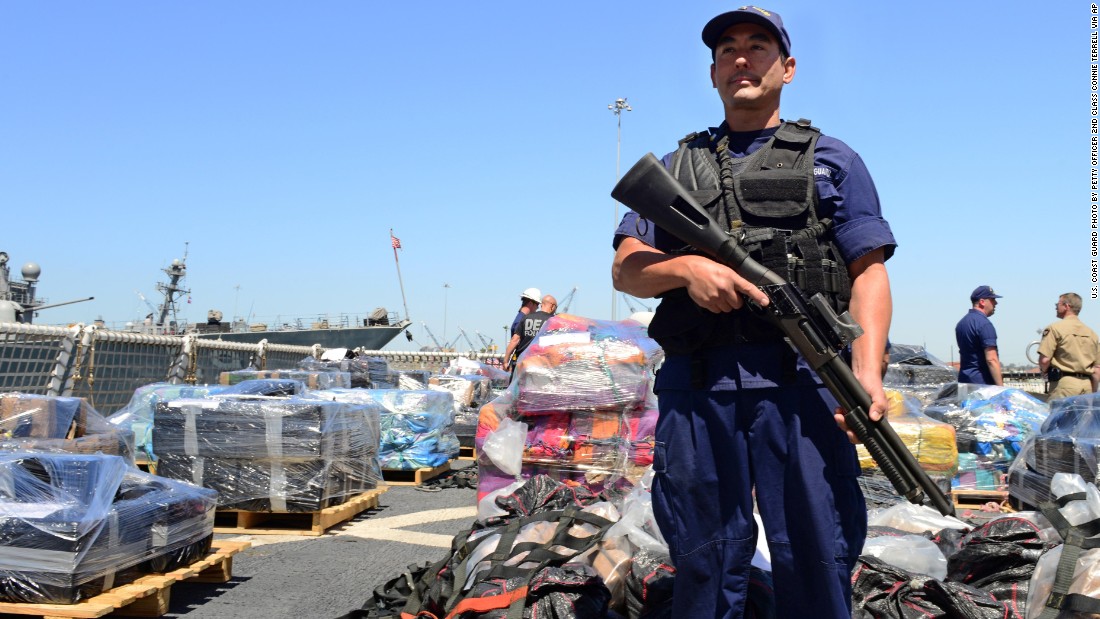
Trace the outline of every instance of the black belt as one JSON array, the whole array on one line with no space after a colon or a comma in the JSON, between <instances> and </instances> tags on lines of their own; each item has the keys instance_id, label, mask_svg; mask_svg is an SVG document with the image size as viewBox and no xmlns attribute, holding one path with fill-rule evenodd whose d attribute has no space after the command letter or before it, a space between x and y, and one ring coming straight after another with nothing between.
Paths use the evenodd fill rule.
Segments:
<instances>
[{"instance_id":1,"label":"black belt","mask_svg":"<svg viewBox=\"0 0 1100 619\"><path fill-rule=\"evenodd\" d=\"M1058 378L1067 377L1073 377L1083 379L1092 379L1092 374L1088 373L1068 372L1062 371Z\"/></svg>"}]
</instances>

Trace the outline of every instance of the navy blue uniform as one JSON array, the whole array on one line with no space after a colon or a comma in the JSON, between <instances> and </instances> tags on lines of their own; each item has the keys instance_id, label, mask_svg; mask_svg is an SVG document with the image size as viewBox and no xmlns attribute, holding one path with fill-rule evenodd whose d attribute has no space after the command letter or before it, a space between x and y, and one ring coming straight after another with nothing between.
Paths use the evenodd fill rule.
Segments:
<instances>
[{"instance_id":1,"label":"navy blue uniform","mask_svg":"<svg viewBox=\"0 0 1100 619\"><path fill-rule=\"evenodd\" d=\"M669 545L676 572L674 617L742 617L757 532L753 520L754 493L771 553L778 617L850 617L850 574L866 535L866 507L857 483L859 468L855 450L832 418L836 402L804 360L785 341L708 347L689 355L668 355L655 380L660 413L655 435L653 505L656 519ZM831 217L835 223L835 240L847 264L881 247L889 258L897 243L882 216L873 180L859 156L841 141L821 135L813 158L819 217ZM615 246L629 235L665 252L676 248L670 236L629 211L616 232ZM730 134L729 147L734 157L745 157L763 146L777 129Z\"/></svg>"},{"instance_id":2,"label":"navy blue uniform","mask_svg":"<svg viewBox=\"0 0 1100 619\"><path fill-rule=\"evenodd\" d=\"M958 376L958 382L990 385L994 383L993 377L985 357L985 350L990 347L997 348L997 336L995 328L986 315L980 311L972 308L956 325L956 338L960 356L960 366Z\"/></svg>"}]
</instances>

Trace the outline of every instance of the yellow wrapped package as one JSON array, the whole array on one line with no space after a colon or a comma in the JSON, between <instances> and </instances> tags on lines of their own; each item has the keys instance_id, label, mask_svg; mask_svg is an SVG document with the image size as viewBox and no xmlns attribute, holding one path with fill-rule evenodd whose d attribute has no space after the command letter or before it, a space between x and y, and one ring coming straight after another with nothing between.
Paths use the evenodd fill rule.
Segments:
<instances>
[{"instance_id":1,"label":"yellow wrapped package","mask_svg":"<svg viewBox=\"0 0 1100 619\"><path fill-rule=\"evenodd\" d=\"M952 425L934 420L922 413L920 402L916 397L905 395L898 391L886 390L888 404L887 417L891 425L907 448L912 452L923 469L930 473L946 474L952 476L957 472L958 456L955 429ZM863 445L857 445L857 451L861 468L865 471L877 470L877 465Z\"/></svg>"}]
</instances>

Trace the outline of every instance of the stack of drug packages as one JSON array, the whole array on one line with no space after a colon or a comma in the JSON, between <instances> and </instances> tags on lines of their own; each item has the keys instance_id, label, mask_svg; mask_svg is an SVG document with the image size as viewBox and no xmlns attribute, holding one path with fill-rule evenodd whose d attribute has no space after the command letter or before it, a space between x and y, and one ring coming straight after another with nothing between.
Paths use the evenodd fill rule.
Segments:
<instances>
[{"instance_id":1,"label":"stack of drug packages","mask_svg":"<svg viewBox=\"0 0 1100 619\"><path fill-rule=\"evenodd\" d=\"M331 389L310 393L315 397L366 406L380 417L380 442L378 450L378 460L382 469L413 470L440 466L458 456L460 445L454 431L454 398L450 391L381 389Z\"/></svg>"},{"instance_id":2,"label":"stack of drug packages","mask_svg":"<svg viewBox=\"0 0 1100 619\"><path fill-rule=\"evenodd\" d=\"M241 381L232 386L216 385L199 385L177 384L164 382L148 384L137 388L127 405L107 417L106 422L134 433L135 455L153 464L157 460L152 438L152 431L155 407L158 402L189 398L202 398L212 395L233 395L288 396L300 394L305 391L305 385L300 381L287 379L257 379Z\"/></svg>"},{"instance_id":3,"label":"stack of drug packages","mask_svg":"<svg viewBox=\"0 0 1100 619\"><path fill-rule=\"evenodd\" d=\"M1051 401L1049 415L1043 423L1039 432L1024 443L1020 453L1012 463L1008 473L1009 494L1015 499L1028 506L1038 506L1052 498L1049 492L1053 475L1060 473L1078 474L1089 483L1100 483L1100 394L1088 394Z\"/></svg>"},{"instance_id":4,"label":"stack of drug packages","mask_svg":"<svg viewBox=\"0 0 1100 619\"><path fill-rule=\"evenodd\" d=\"M316 390L338 388L350 388L352 379L351 373L347 371L333 371L328 368L315 367L314 369L304 370L300 369L288 370L258 370L248 369L232 371L223 371L219 377L219 384L230 386L246 380L267 379L285 379L301 381L307 389Z\"/></svg>"},{"instance_id":5,"label":"stack of drug packages","mask_svg":"<svg viewBox=\"0 0 1100 619\"><path fill-rule=\"evenodd\" d=\"M889 350L889 362L882 382L886 388L904 392L917 397L923 405L929 403L946 384L955 383L957 379L957 371L927 351L923 346L892 343Z\"/></svg>"},{"instance_id":6,"label":"stack of drug packages","mask_svg":"<svg viewBox=\"0 0 1100 619\"><path fill-rule=\"evenodd\" d=\"M92 454L99 453L121 456L130 463L134 462L135 439L132 430L112 425L85 400L80 398L17 393L0 394L0 451L37 451Z\"/></svg>"},{"instance_id":7,"label":"stack of drug packages","mask_svg":"<svg viewBox=\"0 0 1100 619\"><path fill-rule=\"evenodd\" d=\"M507 385L508 374L477 361L461 357L450 361L442 374L430 376L427 383L428 389L449 391L453 394L455 412L454 429L461 446L472 448L474 444L478 417L481 406L489 402L499 393L500 379L499 374L504 374L503 387Z\"/></svg>"},{"instance_id":8,"label":"stack of drug packages","mask_svg":"<svg viewBox=\"0 0 1100 619\"><path fill-rule=\"evenodd\" d=\"M190 484L161 478L138 470L125 458L117 455L14 452L2 452L0 460L0 602L72 604L152 572L170 571L199 560L209 551L213 535L216 493Z\"/></svg>"},{"instance_id":9,"label":"stack of drug packages","mask_svg":"<svg viewBox=\"0 0 1100 619\"><path fill-rule=\"evenodd\" d=\"M653 435L657 413L652 390L653 371L663 358L663 351L638 322L599 321L566 314L551 317L517 361L515 377L508 390L480 410L476 442L479 467L478 501L491 505L493 497L505 493L538 473L574 485L584 485L597 493L605 488L636 483L646 465L651 464Z\"/></svg>"},{"instance_id":10,"label":"stack of drug packages","mask_svg":"<svg viewBox=\"0 0 1100 619\"><path fill-rule=\"evenodd\" d=\"M950 489L951 481L957 470L958 458L955 428L949 424L934 420L922 413L920 400L915 395L887 389L887 419L906 447L914 456L921 467L945 492ZM903 501L863 444L856 446L862 473L859 484L870 507L882 507Z\"/></svg>"},{"instance_id":11,"label":"stack of drug packages","mask_svg":"<svg viewBox=\"0 0 1100 619\"><path fill-rule=\"evenodd\" d=\"M183 398L155 403L152 437L158 462L157 474L186 481L219 491L219 508L263 512L314 512L340 503L377 486L381 479L378 461L380 423L377 409L356 404L318 399L310 391L295 397L211 394L204 398ZM308 378L312 384L347 384L347 372L313 372ZM223 373L222 384L235 383L238 377L254 378L247 372Z\"/></svg>"},{"instance_id":12,"label":"stack of drug packages","mask_svg":"<svg viewBox=\"0 0 1100 619\"><path fill-rule=\"evenodd\" d=\"M1026 441L1037 433L1050 412L1048 405L1021 390L994 386L985 386L973 390L961 389L954 395L940 398L924 408L924 413L934 419L948 423L955 427L958 450L958 473L952 481L952 488L957 490L1002 492L1007 490L1009 467L1017 457Z\"/></svg>"}]
</instances>

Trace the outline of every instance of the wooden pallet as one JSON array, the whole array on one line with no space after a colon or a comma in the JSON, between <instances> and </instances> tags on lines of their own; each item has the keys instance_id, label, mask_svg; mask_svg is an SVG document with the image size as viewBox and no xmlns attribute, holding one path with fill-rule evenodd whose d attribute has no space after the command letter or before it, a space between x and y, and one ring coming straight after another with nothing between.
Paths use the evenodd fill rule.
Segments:
<instances>
[{"instance_id":1,"label":"wooden pallet","mask_svg":"<svg viewBox=\"0 0 1100 619\"><path fill-rule=\"evenodd\" d=\"M998 505L1001 512L1010 512L1015 511L1009 504L1009 494L1007 490L978 490L954 489L950 493L956 509L980 509L990 503L994 503Z\"/></svg>"},{"instance_id":2,"label":"wooden pallet","mask_svg":"<svg viewBox=\"0 0 1100 619\"><path fill-rule=\"evenodd\" d=\"M141 470L152 474L156 474L156 463L151 460L147 454L140 453L135 456L135 465Z\"/></svg>"},{"instance_id":3,"label":"wooden pallet","mask_svg":"<svg viewBox=\"0 0 1100 619\"><path fill-rule=\"evenodd\" d=\"M52 604L6 603L0 602L0 613L36 616L45 619L95 618L107 615L139 617L159 617L168 612L171 587L178 582L197 583L223 583L229 581L232 575L232 556L251 546L249 542L215 540L209 555L185 567L162 574L151 574L140 578L132 583L118 586L91 598L72 605Z\"/></svg>"},{"instance_id":4,"label":"wooden pallet","mask_svg":"<svg viewBox=\"0 0 1100 619\"><path fill-rule=\"evenodd\" d=\"M476 460L477 457L476 448L472 447L461 446L458 458L460 460Z\"/></svg>"},{"instance_id":5,"label":"wooden pallet","mask_svg":"<svg viewBox=\"0 0 1100 619\"><path fill-rule=\"evenodd\" d=\"M431 468L422 468L413 470L395 469L382 469L383 478L388 484L397 486L406 485L419 486L426 482L447 472L451 469L449 461L439 466Z\"/></svg>"},{"instance_id":6,"label":"wooden pallet","mask_svg":"<svg viewBox=\"0 0 1100 619\"><path fill-rule=\"evenodd\" d=\"M341 504L313 512L256 512L236 510L220 510L216 511L214 533L237 534L322 536L328 529L351 519L365 510L378 507L380 495L386 491L387 487L380 487L358 495Z\"/></svg>"}]
</instances>

